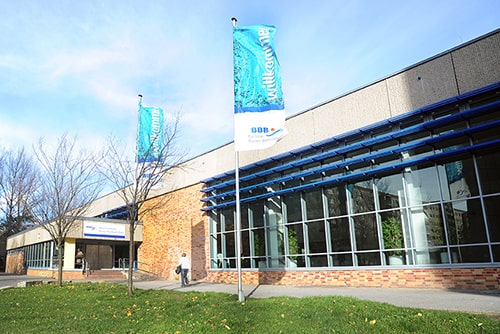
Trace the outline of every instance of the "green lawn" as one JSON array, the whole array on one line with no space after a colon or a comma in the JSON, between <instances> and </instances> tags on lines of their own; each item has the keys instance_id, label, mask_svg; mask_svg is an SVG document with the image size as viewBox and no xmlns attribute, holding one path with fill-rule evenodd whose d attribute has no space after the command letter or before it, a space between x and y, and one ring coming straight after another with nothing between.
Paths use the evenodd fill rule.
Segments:
<instances>
[{"instance_id":1,"label":"green lawn","mask_svg":"<svg viewBox=\"0 0 500 334\"><path fill-rule=\"evenodd\" d=\"M134 296L128 298L126 285L99 283L66 283L62 288L50 284L0 290L0 333L281 333L398 333L454 333L500 333L500 321L484 315L468 314L396 307L391 305L359 300L353 298L332 296L326 297L291 298L285 297L261 299L252 299L240 304L236 295L216 293L184 292L165 290L136 290Z\"/></svg>"}]
</instances>

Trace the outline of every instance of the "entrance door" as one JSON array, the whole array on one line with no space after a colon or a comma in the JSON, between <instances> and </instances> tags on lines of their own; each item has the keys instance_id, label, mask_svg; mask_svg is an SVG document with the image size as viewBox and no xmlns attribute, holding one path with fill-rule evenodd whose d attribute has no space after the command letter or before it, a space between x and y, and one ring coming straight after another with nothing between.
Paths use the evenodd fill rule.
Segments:
<instances>
[{"instance_id":1,"label":"entrance door","mask_svg":"<svg viewBox=\"0 0 500 334\"><path fill-rule=\"evenodd\" d=\"M113 265L112 246L103 244L86 244L86 257L89 264L91 270L108 269L112 269Z\"/></svg>"}]
</instances>

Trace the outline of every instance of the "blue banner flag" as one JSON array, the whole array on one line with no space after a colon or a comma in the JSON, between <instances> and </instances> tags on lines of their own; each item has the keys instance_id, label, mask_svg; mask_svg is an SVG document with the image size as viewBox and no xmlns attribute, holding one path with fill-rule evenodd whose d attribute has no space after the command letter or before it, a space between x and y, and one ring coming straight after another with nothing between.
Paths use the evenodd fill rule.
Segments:
<instances>
[{"instance_id":1,"label":"blue banner flag","mask_svg":"<svg viewBox=\"0 0 500 334\"><path fill-rule=\"evenodd\" d=\"M162 159L163 128L164 119L163 110L157 107L144 107L140 101L139 106L138 128L137 139L137 162L141 163L148 162L157 161Z\"/></svg>"},{"instance_id":2,"label":"blue banner flag","mask_svg":"<svg viewBox=\"0 0 500 334\"><path fill-rule=\"evenodd\" d=\"M263 149L271 146L283 137L286 133L285 126L285 111L281 83L279 62L276 56L273 40L276 29L274 26L260 25L240 27L233 27L234 75L234 101L235 123L235 150L239 151Z\"/></svg>"}]
</instances>

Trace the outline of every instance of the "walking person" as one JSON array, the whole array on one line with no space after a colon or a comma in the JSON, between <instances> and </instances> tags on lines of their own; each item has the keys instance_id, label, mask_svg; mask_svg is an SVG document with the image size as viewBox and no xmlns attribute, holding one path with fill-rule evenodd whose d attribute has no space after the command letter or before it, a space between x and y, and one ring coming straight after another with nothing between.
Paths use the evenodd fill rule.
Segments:
<instances>
[{"instance_id":1,"label":"walking person","mask_svg":"<svg viewBox=\"0 0 500 334\"><path fill-rule=\"evenodd\" d=\"M180 259L179 264L181 267L181 287L185 287L185 286L189 285L188 279L187 277L190 267L190 262L188 258L187 257L186 253L182 253L182 255Z\"/></svg>"}]
</instances>

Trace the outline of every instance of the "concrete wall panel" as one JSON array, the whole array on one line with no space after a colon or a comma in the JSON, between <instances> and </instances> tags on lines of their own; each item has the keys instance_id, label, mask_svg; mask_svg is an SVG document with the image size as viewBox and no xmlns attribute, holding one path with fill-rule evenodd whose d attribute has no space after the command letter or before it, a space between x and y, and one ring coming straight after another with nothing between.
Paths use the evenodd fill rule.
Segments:
<instances>
[{"instance_id":1,"label":"concrete wall panel","mask_svg":"<svg viewBox=\"0 0 500 334\"><path fill-rule=\"evenodd\" d=\"M452 52L453 61L455 66L456 76L460 93L467 92L500 81L500 31L489 38L479 40L471 44Z\"/></svg>"},{"instance_id":2,"label":"concrete wall panel","mask_svg":"<svg viewBox=\"0 0 500 334\"><path fill-rule=\"evenodd\" d=\"M389 104L387 96L387 90L384 80L361 90L356 91L346 96L314 109L312 113L314 116L314 132L315 136L308 143L319 141L365 126L390 116L389 111Z\"/></svg>"},{"instance_id":3,"label":"concrete wall panel","mask_svg":"<svg viewBox=\"0 0 500 334\"><path fill-rule=\"evenodd\" d=\"M407 71L386 79L389 95L391 110L391 117L408 112L423 106L449 98L458 94L453 68L452 60L450 53L424 63Z\"/></svg>"}]
</instances>

